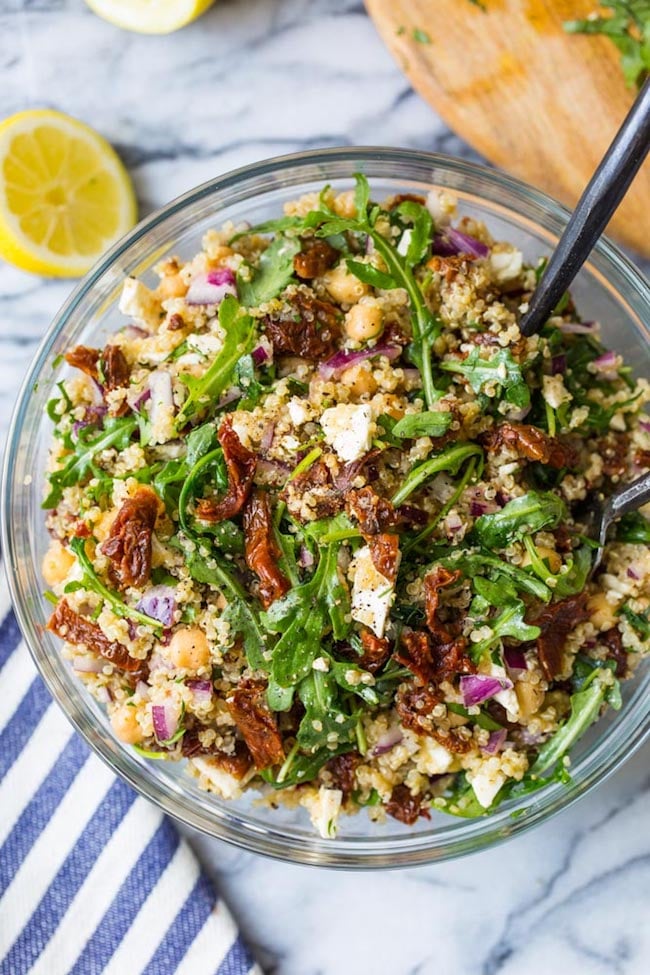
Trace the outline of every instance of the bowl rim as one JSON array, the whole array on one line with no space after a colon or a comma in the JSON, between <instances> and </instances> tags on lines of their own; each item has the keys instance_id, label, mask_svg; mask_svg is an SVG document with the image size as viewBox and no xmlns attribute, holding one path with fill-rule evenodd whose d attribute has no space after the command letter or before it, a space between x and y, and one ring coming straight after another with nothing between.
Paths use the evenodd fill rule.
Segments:
<instances>
[{"instance_id":1,"label":"bowl rim","mask_svg":"<svg viewBox=\"0 0 650 975\"><path fill-rule=\"evenodd\" d=\"M256 177L302 170L314 164L352 163L362 170L364 163L379 162L401 164L415 163L481 180L532 203L566 224L571 211L548 195L507 174L473 162L423 150L364 146L308 150L279 156L234 169L197 186L151 213L125 236L115 243L80 281L58 311L38 347L20 388L11 418L2 470L0 536L11 603L29 652L52 697L91 750L134 789L178 821L241 848L284 861L347 869L381 869L420 865L452 859L497 844L522 833L570 806L610 775L641 746L650 734L650 700L643 713L639 713L625 742L625 755L620 747L608 761L597 744L580 761L581 776L569 788L553 783L537 792L531 814L514 819L507 809L473 820L465 820L454 832L463 834L438 846L431 835L411 834L412 844L405 837L394 850L395 837L344 838L304 844L300 836L290 838L280 830L246 827L244 813L237 822L207 821L189 794L176 795L142 771L143 767L117 762L100 736L90 733L90 718L66 699L52 660L40 658L36 651L37 631L11 568L15 557L11 512L14 485L12 477L13 461L32 387L48 361L53 344L71 316L104 273L150 231L193 204ZM613 242L603 236L593 251L618 271L630 289L650 308L650 283Z\"/></svg>"}]
</instances>

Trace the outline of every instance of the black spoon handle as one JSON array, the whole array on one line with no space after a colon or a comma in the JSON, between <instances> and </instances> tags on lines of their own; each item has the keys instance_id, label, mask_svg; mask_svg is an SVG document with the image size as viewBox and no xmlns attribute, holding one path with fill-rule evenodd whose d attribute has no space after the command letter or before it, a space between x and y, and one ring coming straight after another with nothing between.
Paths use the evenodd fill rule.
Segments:
<instances>
[{"instance_id":1,"label":"black spoon handle","mask_svg":"<svg viewBox=\"0 0 650 975\"><path fill-rule=\"evenodd\" d=\"M630 111L582 195L548 264L520 325L523 334L529 336L536 333L544 324L580 269L611 218L650 149L650 76L643 85Z\"/></svg>"}]
</instances>

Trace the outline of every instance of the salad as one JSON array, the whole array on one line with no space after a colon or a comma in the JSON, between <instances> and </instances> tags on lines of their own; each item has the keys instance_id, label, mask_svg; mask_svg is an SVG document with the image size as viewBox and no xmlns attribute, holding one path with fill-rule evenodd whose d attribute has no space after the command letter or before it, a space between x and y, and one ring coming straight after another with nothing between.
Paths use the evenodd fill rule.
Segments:
<instances>
[{"instance_id":1,"label":"salad","mask_svg":"<svg viewBox=\"0 0 650 975\"><path fill-rule=\"evenodd\" d=\"M434 811L476 817L570 775L570 748L607 707L621 707L620 685L647 651L650 632L650 520L641 513L622 518L594 575L589 521L593 504L650 466L650 422L643 412L650 387L600 342L598 323L583 321L567 293L539 335L522 338L517 323L544 269L470 217L457 218L455 200L447 193L401 194L377 204L362 174L353 190L337 193L329 187L290 203L279 217L256 227L227 225L206 235L200 252L190 260L168 258L157 267L157 287L127 277L119 302L125 325L100 348L76 346L64 353L68 370L48 408L54 430L44 506L51 543L42 568L53 610L47 628L62 639L62 652L90 693L106 707L115 736L148 760L183 761L199 786L229 800L255 789L260 802L306 807L321 836L335 836L339 815L365 809L377 821L388 815L410 825Z\"/></svg>"}]
</instances>

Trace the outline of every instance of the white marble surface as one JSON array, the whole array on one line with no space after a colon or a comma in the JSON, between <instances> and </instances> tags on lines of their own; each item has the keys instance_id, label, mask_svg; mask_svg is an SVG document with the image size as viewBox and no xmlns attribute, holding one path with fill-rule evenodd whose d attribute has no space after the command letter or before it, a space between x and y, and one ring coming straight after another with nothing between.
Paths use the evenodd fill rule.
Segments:
<instances>
[{"instance_id":1,"label":"white marble surface","mask_svg":"<svg viewBox=\"0 0 650 975\"><path fill-rule=\"evenodd\" d=\"M0 0L0 118L23 107L49 105L78 116L101 130L119 149L133 174L143 214L199 182L241 164L306 147L367 143L416 146L473 156L410 89L381 44L360 3L353 0L220 0L208 15L178 34L163 39L125 34L98 20L80 0ZM648 898L650 891L650 749L646 747L595 793L544 826L501 847L450 864L381 874L337 873L267 861L191 834L269 974L289 975L547 975L548 971L584 975L645 975L650 969ZM4 442L10 409L21 377L47 324L71 287L70 283L43 281L0 266L0 443Z\"/></svg>"}]
</instances>

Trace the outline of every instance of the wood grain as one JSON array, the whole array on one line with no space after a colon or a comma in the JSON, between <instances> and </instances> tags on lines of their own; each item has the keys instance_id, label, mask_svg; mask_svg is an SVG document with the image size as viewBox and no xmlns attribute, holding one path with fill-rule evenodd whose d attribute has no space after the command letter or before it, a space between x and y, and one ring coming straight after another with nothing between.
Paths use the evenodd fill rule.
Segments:
<instances>
[{"instance_id":1,"label":"wood grain","mask_svg":"<svg viewBox=\"0 0 650 975\"><path fill-rule=\"evenodd\" d=\"M606 38L566 34L563 21L584 17L595 9L597 0L484 0L485 11L469 0L366 0L366 5L382 37L417 91L428 101L454 131L489 160L567 204L574 205L633 101L634 92L625 86L616 49ZM645 163L608 229L621 242L650 257L650 163ZM414 31L426 31L430 44L415 40Z\"/></svg>"}]
</instances>

